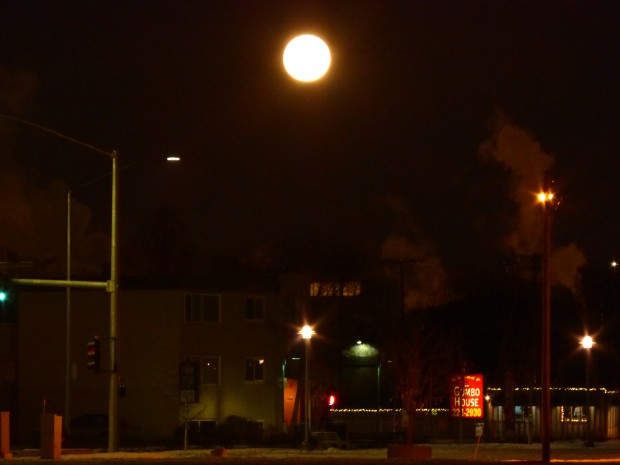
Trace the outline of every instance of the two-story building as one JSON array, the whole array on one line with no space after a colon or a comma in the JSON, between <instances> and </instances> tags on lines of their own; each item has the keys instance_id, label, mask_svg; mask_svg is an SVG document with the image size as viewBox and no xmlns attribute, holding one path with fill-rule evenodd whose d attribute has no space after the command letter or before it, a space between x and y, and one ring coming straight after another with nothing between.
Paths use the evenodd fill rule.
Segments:
<instances>
[{"instance_id":1,"label":"two-story building","mask_svg":"<svg viewBox=\"0 0 620 465\"><path fill-rule=\"evenodd\" d=\"M283 364L288 351L296 344L302 344L296 332L301 321L300 312L306 284L291 276L212 276L192 282L139 285L129 283L120 290L116 347L120 381L119 418L142 429L146 442L169 441L187 421L191 432L207 431L230 417L241 417L252 422L256 431L268 434L283 431L284 399ZM88 414L107 414L109 381L105 371L109 365L109 295L99 290L75 290L71 292L69 313L65 289L22 288L19 297L17 376L17 405L12 408L12 420L21 442L32 442L37 436L39 413L69 414L72 419ZM87 368L87 343L96 337L101 341L102 371L97 373Z\"/></svg>"}]
</instances>

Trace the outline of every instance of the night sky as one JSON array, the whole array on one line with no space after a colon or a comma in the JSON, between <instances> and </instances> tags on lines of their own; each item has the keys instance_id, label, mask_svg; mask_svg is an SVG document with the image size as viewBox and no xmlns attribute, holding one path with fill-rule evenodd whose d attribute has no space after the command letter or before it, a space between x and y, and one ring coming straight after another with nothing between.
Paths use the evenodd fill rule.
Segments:
<instances>
[{"instance_id":1,"label":"night sky","mask_svg":"<svg viewBox=\"0 0 620 465\"><path fill-rule=\"evenodd\" d=\"M541 253L541 211L534 198L545 170L550 170L562 201L553 219L556 281L577 290L580 267L587 263L605 266L619 251L618 188L619 54L618 5L616 1L282 1L7 1L0 16L0 112L22 117L102 148L119 150L122 169L121 202L122 272L149 270L126 252L181 248L192 255L273 256L276 249L301 258L325 251L391 259L425 258L409 305L432 303L433 295L478 276L502 272L501 262L509 255ZM19 258L52 262L64 253L64 193L110 170L106 158L22 127L0 122L0 176L1 252L15 252ZM102 180L76 191L77 261L105 260L109 207L109 182ZM280 62L285 44L297 33L319 34L332 49L333 63L328 75L318 83L301 85L287 76ZM180 165L166 166L160 159L172 151L184 157Z\"/></svg>"}]
</instances>

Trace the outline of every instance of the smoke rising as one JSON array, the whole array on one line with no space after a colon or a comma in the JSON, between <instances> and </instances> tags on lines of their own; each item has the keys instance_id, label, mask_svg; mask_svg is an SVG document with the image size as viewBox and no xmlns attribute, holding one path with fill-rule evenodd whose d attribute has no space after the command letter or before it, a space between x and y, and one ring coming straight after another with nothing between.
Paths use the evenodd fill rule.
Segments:
<instances>
[{"instance_id":1,"label":"smoke rising","mask_svg":"<svg viewBox=\"0 0 620 465\"><path fill-rule=\"evenodd\" d=\"M42 186L34 183L31 176L21 167L19 153L14 144L18 126L10 121L0 120L0 260L9 269L20 263L31 262L20 274L36 277L62 277L66 275L67 201L68 186L63 180L55 179ZM109 239L102 233L89 231L91 216L89 208L74 199L72 203L71 227L72 235L72 275L77 276L100 276L109 261ZM0 67L0 114L21 115L31 106L36 94L37 80L33 73Z\"/></svg>"},{"instance_id":2,"label":"smoke rising","mask_svg":"<svg viewBox=\"0 0 620 465\"><path fill-rule=\"evenodd\" d=\"M66 225L67 187L63 180L54 180L42 187L32 184L21 174L14 172L2 172L0 178L0 260L9 263L32 262L32 266L27 268L26 274L41 277L63 277L66 272ZM87 207L75 200L72 203L71 226L72 234L72 275L77 276L100 276L109 259L109 240L104 234L88 231L91 214Z\"/></svg>"},{"instance_id":3,"label":"smoke rising","mask_svg":"<svg viewBox=\"0 0 620 465\"><path fill-rule=\"evenodd\" d=\"M421 230L410 211L401 199L394 196L384 198L384 204L392 214L396 232L389 235L383 243L381 251L381 258L387 263L386 267L389 273L396 278L400 279L399 273L403 273L404 285L404 305L406 311L425 309L438 306L455 298L449 286L448 274L445 270L432 242L422 234Z\"/></svg>"},{"instance_id":4,"label":"smoke rising","mask_svg":"<svg viewBox=\"0 0 620 465\"><path fill-rule=\"evenodd\" d=\"M505 116L499 115L496 121L494 134L491 138L481 144L479 153L482 160L492 160L505 166L511 174L511 185L508 193L519 209L513 232L501 240L501 246L518 255L541 253L543 248L543 231L542 210L535 196L541 189L544 173L553 167L554 157L544 151L540 144L532 133L511 123ZM585 254L574 242L567 245L558 246L552 251L551 266L553 284L568 287L574 292L578 293L580 278L579 269L586 264ZM561 206L559 208L555 214L561 214ZM561 197L561 192L557 194Z\"/></svg>"}]
</instances>

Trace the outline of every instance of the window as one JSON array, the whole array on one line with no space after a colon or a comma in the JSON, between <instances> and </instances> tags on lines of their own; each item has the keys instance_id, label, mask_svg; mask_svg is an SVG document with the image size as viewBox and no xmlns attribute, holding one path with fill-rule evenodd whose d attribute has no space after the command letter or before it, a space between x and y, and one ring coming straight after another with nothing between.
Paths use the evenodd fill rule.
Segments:
<instances>
[{"instance_id":1,"label":"window","mask_svg":"<svg viewBox=\"0 0 620 465\"><path fill-rule=\"evenodd\" d=\"M361 283L358 281L348 281L346 282L312 282L310 285L310 297L355 297L361 295Z\"/></svg>"},{"instance_id":2,"label":"window","mask_svg":"<svg viewBox=\"0 0 620 465\"><path fill-rule=\"evenodd\" d=\"M515 420L518 421L532 421L531 407L529 406L515 406Z\"/></svg>"},{"instance_id":3,"label":"window","mask_svg":"<svg viewBox=\"0 0 620 465\"><path fill-rule=\"evenodd\" d=\"M185 321L191 321L220 322L220 295L200 294L186 294L185 303Z\"/></svg>"},{"instance_id":4,"label":"window","mask_svg":"<svg viewBox=\"0 0 620 465\"><path fill-rule=\"evenodd\" d=\"M264 359L254 358L246 358L245 363L245 382L256 382L264 380Z\"/></svg>"},{"instance_id":5,"label":"window","mask_svg":"<svg viewBox=\"0 0 620 465\"><path fill-rule=\"evenodd\" d=\"M190 358L185 360L180 363L179 372L179 385L180 399L181 403L195 403L199 402L200 390L199 382L200 372L200 365L198 361Z\"/></svg>"},{"instance_id":6,"label":"window","mask_svg":"<svg viewBox=\"0 0 620 465\"><path fill-rule=\"evenodd\" d=\"M264 299L261 297L247 297L245 307L245 316L246 320L262 320L264 312Z\"/></svg>"},{"instance_id":7,"label":"window","mask_svg":"<svg viewBox=\"0 0 620 465\"><path fill-rule=\"evenodd\" d=\"M578 406L571 406L569 407L561 407L561 414L562 422L583 422L587 421L587 411L586 407Z\"/></svg>"},{"instance_id":8,"label":"window","mask_svg":"<svg viewBox=\"0 0 620 465\"><path fill-rule=\"evenodd\" d=\"M213 441L217 436L217 424L215 420L203 420L189 419L188 424L188 437L187 435L188 444L197 445L202 445Z\"/></svg>"},{"instance_id":9,"label":"window","mask_svg":"<svg viewBox=\"0 0 620 465\"><path fill-rule=\"evenodd\" d=\"M181 364L186 367L182 374L182 380L185 373L188 385L189 384L190 376L194 376L188 365L193 368L197 375L197 380L200 384L217 385L220 383L220 357L216 356L191 356L188 361Z\"/></svg>"}]
</instances>

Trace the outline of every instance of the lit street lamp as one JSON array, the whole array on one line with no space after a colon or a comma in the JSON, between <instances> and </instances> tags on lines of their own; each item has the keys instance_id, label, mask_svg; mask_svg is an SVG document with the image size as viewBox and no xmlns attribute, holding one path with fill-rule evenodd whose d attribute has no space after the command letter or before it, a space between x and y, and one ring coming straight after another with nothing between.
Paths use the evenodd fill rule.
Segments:
<instances>
[{"instance_id":1,"label":"lit street lamp","mask_svg":"<svg viewBox=\"0 0 620 465\"><path fill-rule=\"evenodd\" d=\"M583 446L590 447L594 447L594 443L591 436L591 423L590 400L590 376L591 354L591 349L594 343L592 336L586 335L581 341L581 346L585 349L586 361L586 419L587 423L586 428L586 438Z\"/></svg>"},{"instance_id":2,"label":"lit street lamp","mask_svg":"<svg viewBox=\"0 0 620 465\"><path fill-rule=\"evenodd\" d=\"M106 281L86 281L31 279L11 279L14 283L23 285L104 289L110 294L110 326L109 330L110 346L109 384L108 451L116 451L118 447L118 379L116 346L118 295L118 269L117 210L118 198L117 194L118 174L118 152L114 150L110 151L104 150L59 132L15 116L0 114L0 118L18 123L91 150L106 156L112 161L111 182L111 237L110 279Z\"/></svg>"},{"instance_id":3,"label":"lit street lamp","mask_svg":"<svg viewBox=\"0 0 620 465\"><path fill-rule=\"evenodd\" d=\"M304 393L305 397L306 412L305 417L304 442L303 446L306 451L311 449L310 439L311 419L311 406L310 383L309 367L310 363L309 361L310 357L310 345L312 337L315 333L310 325L306 325L298 332L300 333L305 342L305 389Z\"/></svg>"},{"instance_id":4,"label":"lit street lamp","mask_svg":"<svg viewBox=\"0 0 620 465\"><path fill-rule=\"evenodd\" d=\"M331 54L329 48L321 38L308 34L304 34L295 38L288 43L283 54L283 65L288 74L296 80L305 83L310 83L321 79L327 72L331 63ZM306 409L303 447L307 450L311 449L310 437L311 417L310 373L309 372L310 346L312 335L315 334L311 326L305 325L299 332L305 342L306 361L305 366L305 401Z\"/></svg>"},{"instance_id":5,"label":"lit street lamp","mask_svg":"<svg viewBox=\"0 0 620 465\"><path fill-rule=\"evenodd\" d=\"M543 276L542 311L541 331L542 335L541 346L541 378L542 382L541 405L541 428L542 462L548 463L550 459L551 419L550 374L551 368L550 344L551 284L550 260L551 248L551 214L554 203L554 195L551 191L549 174L547 171L544 175L542 192L538 194L538 199L543 207Z\"/></svg>"}]
</instances>

